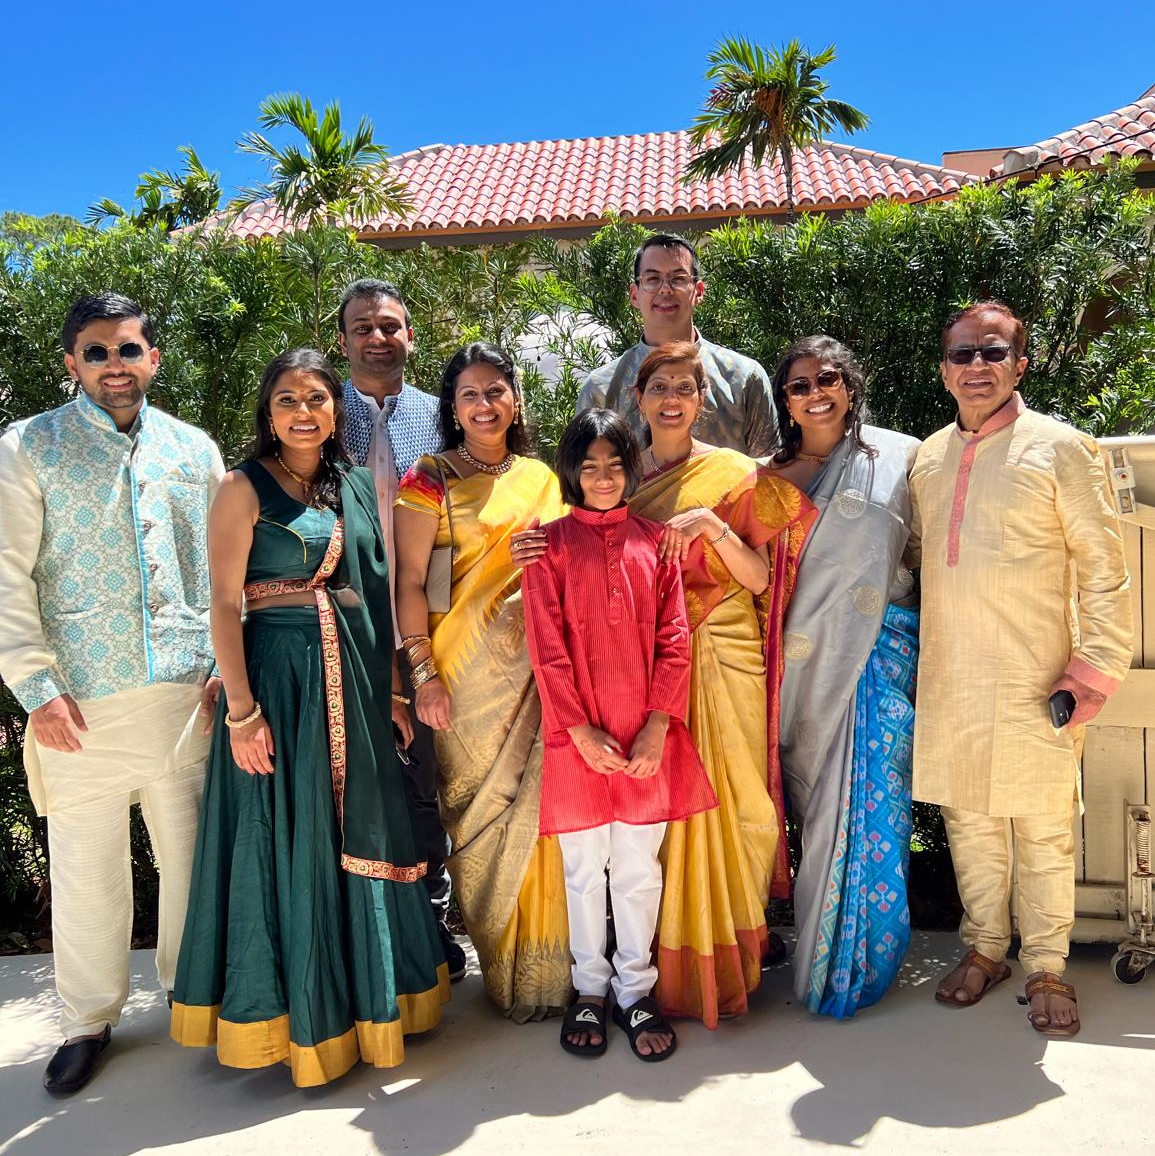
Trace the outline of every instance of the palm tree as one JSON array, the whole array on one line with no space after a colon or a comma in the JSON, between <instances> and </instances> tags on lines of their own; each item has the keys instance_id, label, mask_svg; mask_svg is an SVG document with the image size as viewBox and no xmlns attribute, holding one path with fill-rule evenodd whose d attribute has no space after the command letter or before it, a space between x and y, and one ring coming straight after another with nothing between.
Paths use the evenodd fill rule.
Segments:
<instances>
[{"instance_id":1,"label":"palm tree","mask_svg":"<svg viewBox=\"0 0 1155 1156\"><path fill-rule=\"evenodd\" d=\"M263 158L268 165L270 180L263 185L245 189L228 205L231 212L240 213L256 202L272 200L291 225L309 225L322 220L333 226L343 216L359 223L388 213L402 216L412 207L405 196L405 185L390 172L388 149L373 141L373 123L364 117L351 137L342 132L339 101L327 104L320 119L310 101L295 93L268 97L261 103L259 122L264 129L293 128L304 138L304 149L292 144L280 149L259 132L246 133L237 143L240 150Z\"/></svg>"},{"instance_id":2,"label":"palm tree","mask_svg":"<svg viewBox=\"0 0 1155 1156\"><path fill-rule=\"evenodd\" d=\"M867 115L850 104L825 97L828 86L818 73L836 59L834 45L813 56L794 38L783 48L764 49L741 38L725 38L710 55L706 78L714 83L703 111L696 117L691 130L691 142L701 150L688 165L684 179L709 178L740 165L747 149L751 149L754 165L760 165L767 153L781 157L785 180L788 220L794 222L793 150L820 143L836 124L847 134L863 129L870 122ZM718 143L706 148L715 137Z\"/></svg>"},{"instance_id":3,"label":"palm tree","mask_svg":"<svg viewBox=\"0 0 1155 1156\"><path fill-rule=\"evenodd\" d=\"M139 206L130 212L111 199L105 198L90 206L85 219L88 224L97 225L108 219L125 219L138 228L161 226L167 231L201 222L217 211L221 200L220 173L208 171L192 146L181 146L178 151L186 157L183 173L155 170L142 174L135 193Z\"/></svg>"}]
</instances>

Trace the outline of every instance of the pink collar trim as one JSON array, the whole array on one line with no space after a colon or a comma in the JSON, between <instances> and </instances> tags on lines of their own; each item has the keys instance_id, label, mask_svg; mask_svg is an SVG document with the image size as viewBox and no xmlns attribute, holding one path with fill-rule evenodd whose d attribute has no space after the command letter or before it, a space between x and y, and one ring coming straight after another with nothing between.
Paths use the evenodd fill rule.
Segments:
<instances>
[{"instance_id":1,"label":"pink collar trim","mask_svg":"<svg viewBox=\"0 0 1155 1156\"><path fill-rule=\"evenodd\" d=\"M972 435L972 439L983 438L1011 424L1027 410L1020 392L1016 390L1002 407L989 417L977 433ZM956 417L956 432L961 436L965 436Z\"/></svg>"}]
</instances>

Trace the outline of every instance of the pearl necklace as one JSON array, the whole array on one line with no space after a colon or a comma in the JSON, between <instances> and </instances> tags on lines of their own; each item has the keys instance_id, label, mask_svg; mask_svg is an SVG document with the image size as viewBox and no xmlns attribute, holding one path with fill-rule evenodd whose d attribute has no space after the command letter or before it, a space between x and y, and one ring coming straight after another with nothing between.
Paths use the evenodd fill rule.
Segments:
<instances>
[{"instance_id":1,"label":"pearl necklace","mask_svg":"<svg viewBox=\"0 0 1155 1156\"><path fill-rule=\"evenodd\" d=\"M285 473L302 487L304 494L304 503L309 506L313 506L313 492L315 483L308 480L288 467L278 452L274 450L274 458Z\"/></svg>"},{"instance_id":2,"label":"pearl necklace","mask_svg":"<svg viewBox=\"0 0 1155 1156\"><path fill-rule=\"evenodd\" d=\"M481 472L491 475L503 475L512 467L517 457L514 453L508 452L501 462L494 464L485 463L475 458L467 449L464 443L456 448L459 456L463 462Z\"/></svg>"}]
</instances>

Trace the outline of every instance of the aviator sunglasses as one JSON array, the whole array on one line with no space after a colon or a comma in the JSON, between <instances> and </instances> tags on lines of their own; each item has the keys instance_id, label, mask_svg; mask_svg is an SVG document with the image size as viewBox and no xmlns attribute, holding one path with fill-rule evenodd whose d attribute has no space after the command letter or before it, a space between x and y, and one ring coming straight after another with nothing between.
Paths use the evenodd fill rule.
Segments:
<instances>
[{"instance_id":1,"label":"aviator sunglasses","mask_svg":"<svg viewBox=\"0 0 1155 1156\"><path fill-rule=\"evenodd\" d=\"M843 379L840 370L823 370L816 375L813 381L803 377L787 382L785 388L787 393L794 398L806 398L816 386L821 391L829 390L839 385Z\"/></svg>"},{"instance_id":2,"label":"aviator sunglasses","mask_svg":"<svg viewBox=\"0 0 1155 1156\"><path fill-rule=\"evenodd\" d=\"M947 349L945 356L947 362L955 366L966 366L971 364L977 353L984 363L993 364L1004 362L1011 352L1011 347L1006 344L992 344L984 346L958 346Z\"/></svg>"},{"instance_id":3,"label":"aviator sunglasses","mask_svg":"<svg viewBox=\"0 0 1155 1156\"><path fill-rule=\"evenodd\" d=\"M147 350L141 343L134 341L127 341L115 348L121 362L127 365L137 364L144 360ZM108 363L111 348L99 343L90 343L83 348L81 355L85 364L91 366L102 366Z\"/></svg>"}]
</instances>

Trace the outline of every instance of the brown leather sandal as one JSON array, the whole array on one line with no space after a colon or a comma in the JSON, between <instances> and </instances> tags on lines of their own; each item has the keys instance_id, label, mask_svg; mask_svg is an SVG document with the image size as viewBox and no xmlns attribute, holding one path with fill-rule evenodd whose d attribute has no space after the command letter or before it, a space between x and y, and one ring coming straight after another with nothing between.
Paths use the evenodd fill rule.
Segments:
<instances>
[{"instance_id":1,"label":"brown leather sandal","mask_svg":"<svg viewBox=\"0 0 1155 1156\"><path fill-rule=\"evenodd\" d=\"M1075 1006L1075 1016L1069 1025L1052 1025L1050 1016L1044 1012L1032 1011L1028 1013L1028 1019L1034 1029L1041 1034L1058 1037L1070 1037L1078 1034L1082 1025L1078 1015L1076 990L1072 986L1050 973L1041 972L1026 981L1025 993L1028 1000L1039 994L1046 996L1053 994L1069 999Z\"/></svg>"},{"instance_id":2,"label":"brown leather sandal","mask_svg":"<svg viewBox=\"0 0 1155 1156\"><path fill-rule=\"evenodd\" d=\"M1005 963L992 960L971 948L952 972L943 978L935 992L935 1000L945 1005L961 1008L975 1006L993 986L1010 978L1011 970ZM964 987L967 971L973 967L984 973L985 981L978 993L972 996ZM954 980L949 994L944 993L943 986ZM966 995L965 1000L956 998L960 991Z\"/></svg>"}]
</instances>

